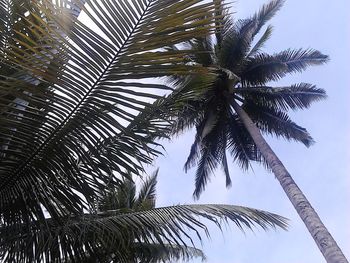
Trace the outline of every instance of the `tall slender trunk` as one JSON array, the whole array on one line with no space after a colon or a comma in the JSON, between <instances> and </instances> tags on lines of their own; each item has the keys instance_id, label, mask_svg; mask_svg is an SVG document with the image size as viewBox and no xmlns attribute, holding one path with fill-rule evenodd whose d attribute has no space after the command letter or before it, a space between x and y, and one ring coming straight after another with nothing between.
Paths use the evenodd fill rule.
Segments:
<instances>
[{"instance_id":1,"label":"tall slender trunk","mask_svg":"<svg viewBox=\"0 0 350 263\"><path fill-rule=\"evenodd\" d=\"M295 182L287 170L274 152L264 139L259 130L245 111L233 100L232 105L234 109L244 124L259 150L271 168L274 174L280 183L283 189L299 215L303 221L327 262L328 263L348 263L348 262L341 250L313 208L310 203Z\"/></svg>"}]
</instances>

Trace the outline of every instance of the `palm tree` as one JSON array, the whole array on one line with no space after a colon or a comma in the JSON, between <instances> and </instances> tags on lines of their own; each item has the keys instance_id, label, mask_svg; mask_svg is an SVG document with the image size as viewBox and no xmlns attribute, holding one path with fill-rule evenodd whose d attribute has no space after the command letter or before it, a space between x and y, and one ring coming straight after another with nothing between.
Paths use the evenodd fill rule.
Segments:
<instances>
[{"instance_id":1,"label":"palm tree","mask_svg":"<svg viewBox=\"0 0 350 263\"><path fill-rule=\"evenodd\" d=\"M194 232L201 242L203 233L207 236L210 236L204 221L214 222L220 229L223 224L231 221L241 230L250 229L254 226L258 226L264 229L277 227L286 228L286 219L277 215L252 208L228 205L178 205L166 207L155 208L155 189L157 181L157 172L145 180L137 194L135 183L126 177L117 187L109 186L97 202L97 209L93 209L89 213L63 218L59 224L50 218L39 223L47 225L47 228L41 228L35 223L4 227L0 228L0 249L4 262L31 262L43 260L51 262L173 262L180 259L187 260L196 257L206 258L202 251L194 247L194 241L189 232Z\"/></svg>"},{"instance_id":2,"label":"palm tree","mask_svg":"<svg viewBox=\"0 0 350 263\"><path fill-rule=\"evenodd\" d=\"M94 207L96 197L102 195L107 185L118 186L132 174L139 175L143 170L143 164L151 162L153 156L159 153L154 147L154 137L166 137L169 127L163 120L157 121L141 117L150 112L158 112L150 103L162 97L154 92L169 91L169 87L147 79L152 77L206 73L206 69L200 66L183 64L183 58L193 53L189 48L175 51L170 47L208 34L213 28L215 5L201 1L141 0L102 1L98 0L50 1L22 1L0 0L1 27L0 78L0 258L10 262L18 262L68 260L77 261L110 255L123 262L123 254L131 236L149 247L139 247L138 251L157 252L157 244L171 245L172 255L183 252L184 239L189 238L182 226L193 230L206 228L195 216L203 216L211 221L218 222L219 218L232 220L240 226L251 227L254 223L264 228L271 226L285 226L284 219L269 213L245 208L229 206L201 205L160 208L130 213L85 213ZM77 14L74 10L82 10L90 26L76 18ZM118 248L107 254L109 247ZM187 248L187 253L198 253ZM106 141L114 142L112 148Z\"/></svg>"},{"instance_id":3,"label":"palm tree","mask_svg":"<svg viewBox=\"0 0 350 263\"><path fill-rule=\"evenodd\" d=\"M217 16L224 15L224 19L216 22L215 43L210 35L187 42L190 48L196 52L192 55L186 57L186 64L200 65L212 70L212 74L186 77L174 77L170 80L177 86L177 90L169 96L169 100L179 100L173 106L172 111L174 123L172 134L178 134L191 127L196 126L195 139L185 166L186 171L193 166L197 165L194 195L197 199L204 189L210 175L218 166L222 166L226 177L227 186L231 185L226 153L227 149L235 161L244 169L248 169L251 161L263 162L275 175L285 192L308 229L328 263L348 262L333 238L328 231L309 202L294 181L284 166L262 136L261 132L301 142L308 147L314 142L308 131L292 121L286 111L308 108L311 103L325 98L325 92L311 84L303 83L282 87L271 87L270 83L278 80L290 73L301 72L309 66L320 65L328 61L328 57L317 50L309 49L289 49L272 55L263 52L262 48L271 35L272 27L268 26L259 39L254 41L257 35L265 24L282 6L283 0L275 0L263 6L258 13L248 19L233 21L224 9L222 0L214 0Z\"/></svg>"}]
</instances>

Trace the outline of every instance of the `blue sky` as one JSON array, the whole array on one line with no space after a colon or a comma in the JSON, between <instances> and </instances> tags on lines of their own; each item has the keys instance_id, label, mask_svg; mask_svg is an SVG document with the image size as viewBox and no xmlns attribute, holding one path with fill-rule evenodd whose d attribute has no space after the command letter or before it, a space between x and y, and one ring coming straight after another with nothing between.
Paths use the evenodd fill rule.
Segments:
<instances>
[{"instance_id":1,"label":"blue sky","mask_svg":"<svg viewBox=\"0 0 350 263\"><path fill-rule=\"evenodd\" d=\"M345 0L326 1L322 0L289 0L271 22L274 27L273 35L266 46L265 51L272 53L289 48L314 48L330 56L331 60L327 65L310 68L302 74L294 74L277 83L276 86L301 82L312 83L327 91L328 99L314 104L309 110L290 113L293 120L302 126L307 128L317 143L309 149L297 143L265 137L290 172L338 243L349 260L350 256L350 193L348 189L350 185L348 173L350 166L349 136L350 132L350 108L348 102L350 98L350 73L348 64L350 60L350 27L349 18L350 2ZM222 203L242 205L262 209L280 214L291 219L289 232L285 232L281 230L265 232L259 229L252 233L242 234L231 226L223 235L215 227L211 228L211 240L204 242L203 248L208 257L208 263L219 263L265 262L274 263L309 263L324 262L324 259L274 176L258 165L253 165L253 170L242 172L232 161L229 166L232 177L233 185L230 189L225 189L224 177L219 169L213 178L198 203ZM185 203L194 203L193 196L195 168L185 175L183 167L195 133L189 132L168 143L164 143L166 150L165 156L158 158L154 165L161 167L158 186L158 206ZM236 18L244 18L254 13L266 1L258 0L242 0L234 2L233 9Z\"/></svg>"}]
</instances>

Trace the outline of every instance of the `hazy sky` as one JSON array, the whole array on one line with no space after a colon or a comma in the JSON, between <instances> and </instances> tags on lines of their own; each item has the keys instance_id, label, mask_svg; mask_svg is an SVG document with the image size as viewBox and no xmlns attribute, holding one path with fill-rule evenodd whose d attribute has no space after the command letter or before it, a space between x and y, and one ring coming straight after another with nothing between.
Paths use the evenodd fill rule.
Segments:
<instances>
[{"instance_id":1,"label":"hazy sky","mask_svg":"<svg viewBox=\"0 0 350 263\"><path fill-rule=\"evenodd\" d=\"M350 152L349 148L350 116L349 97L350 72L348 64L350 60L350 29L349 18L350 2L345 0L328 1L324 0L289 0L271 22L274 27L273 35L266 46L265 51L272 53L289 48L314 48L330 56L331 60L327 65L310 68L302 74L295 74L279 82L275 86L303 82L312 83L327 91L328 99L315 104L308 110L291 113L293 120L302 126L307 128L317 143L309 149L300 144L268 137L267 140L290 172L346 255L350 260L350 198L349 185ZM198 203L223 203L249 206L277 213L291 219L289 232L285 232L281 230L265 232L258 229L254 233L248 232L244 235L232 227L223 234L213 227L211 241L205 242L203 247L210 263L239 263L243 262L252 263L312 263L325 262L317 247L274 176L256 164L251 171L243 172L231 161L229 167L234 185L227 191L220 169L208 186ZM194 137L194 132L189 132L165 145L167 152L164 157L159 158L155 165L160 167L158 190L158 206L183 203L193 203L192 194L194 187L194 168L186 175L182 169ZM258 0L238 0L232 5L236 18L244 18L254 13L266 1Z\"/></svg>"}]
</instances>

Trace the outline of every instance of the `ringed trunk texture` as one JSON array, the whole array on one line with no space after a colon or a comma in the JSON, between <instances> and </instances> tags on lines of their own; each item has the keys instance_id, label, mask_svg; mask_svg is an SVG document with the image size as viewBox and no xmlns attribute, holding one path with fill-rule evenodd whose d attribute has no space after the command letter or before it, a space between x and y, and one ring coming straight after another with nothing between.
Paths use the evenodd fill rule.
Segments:
<instances>
[{"instance_id":1,"label":"ringed trunk texture","mask_svg":"<svg viewBox=\"0 0 350 263\"><path fill-rule=\"evenodd\" d=\"M348 263L348 261L335 241L305 196L295 182L287 170L274 152L264 139L259 130L245 111L233 100L232 105L234 109L239 116L261 153L268 163L283 189L312 236L324 257L328 263Z\"/></svg>"}]
</instances>

